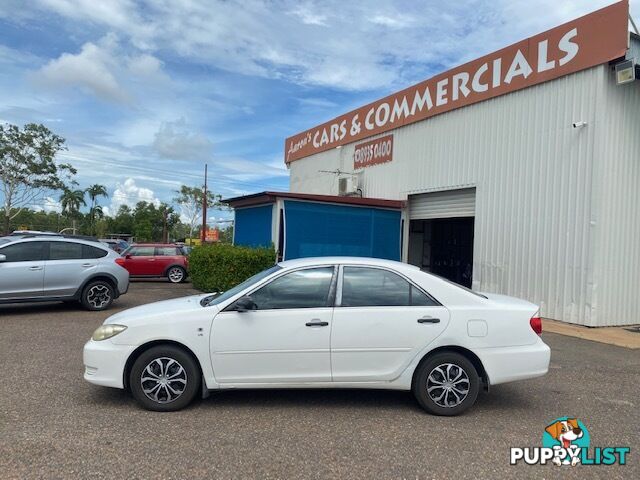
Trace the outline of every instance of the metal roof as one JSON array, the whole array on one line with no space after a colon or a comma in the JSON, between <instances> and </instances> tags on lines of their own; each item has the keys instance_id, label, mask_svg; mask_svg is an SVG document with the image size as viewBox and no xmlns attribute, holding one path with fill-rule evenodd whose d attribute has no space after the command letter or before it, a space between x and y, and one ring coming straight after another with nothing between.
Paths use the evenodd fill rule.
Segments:
<instances>
[{"instance_id":1,"label":"metal roof","mask_svg":"<svg viewBox=\"0 0 640 480\"><path fill-rule=\"evenodd\" d=\"M384 208L395 209L402 209L405 205L405 201L374 198L323 195L282 192L265 191L260 193L221 200L227 204L234 208L252 206L273 203L279 198L316 202L327 203Z\"/></svg>"}]
</instances>

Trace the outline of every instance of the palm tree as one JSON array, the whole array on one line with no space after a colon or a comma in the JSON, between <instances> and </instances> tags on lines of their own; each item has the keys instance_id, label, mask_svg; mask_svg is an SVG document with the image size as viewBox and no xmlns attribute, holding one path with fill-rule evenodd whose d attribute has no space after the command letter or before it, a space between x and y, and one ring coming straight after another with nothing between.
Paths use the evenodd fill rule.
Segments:
<instances>
[{"instance_id":1,"label":"palm tree","mask_svg":"<svg viewBox=\"0 0 640 480\"><path fill-rule=\"evenodd\" d=\"M97 205L97 201L98 197L108 197L107 189L104 185L98 184L94 184L87 188L85 191L89 196L91 202L90 211L90 223L91 233L94 234L94 224L96 215L100 218L102 218L103 214L102 208ZM97 210L99 207L99 211Z\"/></svg>"},{"instance_id":2,"label":"palm tree","mask_svg":"<svg viewBox=\"0 0 640 480\"><path fill-rule=\"evenodd\" d=\"M73 220L73 232L76 233L76 220L81 206L85 206L86 204L84 197L86 192L82 190L77 190L65 189L63 193L60 197L60 200L62 209L62 213Z\"/></svg>"}]
</instances>

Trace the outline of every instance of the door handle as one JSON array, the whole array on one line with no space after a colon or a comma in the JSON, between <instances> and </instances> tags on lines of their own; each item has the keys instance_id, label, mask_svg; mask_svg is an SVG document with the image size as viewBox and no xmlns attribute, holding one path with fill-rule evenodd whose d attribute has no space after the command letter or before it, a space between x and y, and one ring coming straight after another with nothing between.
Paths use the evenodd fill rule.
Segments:
<instances>
[{"instance_id":1,"label":"door handle","mask_svg":"<svg viewBox=\"0 0 640 480\"><path fill-rule=\"evenodd\" d=\"M34 271L39 271L43 269L43 267L39 266L33 266L29 267L29 270Z\"/></svg>"},{"instance_id":2,"label":"door handle","mask_svg":"<svg viewBox=\"0 0 640 480\"><path fill-rule=\"evenodd\" d=\"M417 322L422 324L425 323L431 323L433 324L440 323L440 319L438 318L427 317L423 317L419 319L418 318Z\"/></svg>"},{"instance_id":3,"label":"door handle","mask_svg":"<svg viewBox=\"0 0 640 480\"><path fill-rule=\"evenodd\" d=\"M96 265L89 263L84 263L83 265L82 263L82 267L92 267Z\"/></svg>"},{"instance_id":4,"label":"door handle","mask_svg":"<svg viewBox=\"0 0 640 480\"><path fill-rule=\"evenodd\" d=\"M329 324L329 322L323 321L317 320L319 319L315 319L311 321L306 323L305 325L309 327L321 327L328 326Z\"/></svg>"}]
</instances>

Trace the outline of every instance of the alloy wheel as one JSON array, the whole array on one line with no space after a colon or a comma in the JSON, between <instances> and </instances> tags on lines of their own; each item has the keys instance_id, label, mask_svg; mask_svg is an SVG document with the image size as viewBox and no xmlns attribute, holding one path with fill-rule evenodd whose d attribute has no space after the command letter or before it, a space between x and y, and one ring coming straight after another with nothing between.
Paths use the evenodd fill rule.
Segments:
<instances>
[{"instance_id":1,"label":"alloy wheel","mask_svg":"<svg viewBox=\"0 0 640 480\"><path fill-rule=\"evenodd\" d=\"M469 394L470 382L469 377L463 368L458 365L451 363L445 363L434 367L428 376L426 386L428 395L435 404L441 407L452 408L461 404Z\"/></svg>"},{"instance_id":2,"label":"alloy wheel","mask_svg":"<svg viewBox=\"0 0 640 480\"><path fill-rule=\"evenodd\" d=\"M169 269L168 276L169 280L174 283L179 283L183 280L184 276L184 271L180 268L176 267Z\"/></svg>"},{"instance_id":3,"label":"alloy wheel","mask_svg":"<svg viewBox=\"0 0 640 480\"><path fill-rule=\"evenodd\" d=\"M90 288L87 293L87 303L92 307L96 309L100 309L108 305L111 300L111 292L109 287L102 284L98 284L91 287Z\"/></svg>"},{"instance_id":4,"label":"alloy wheel","mask_svg":"<svg viewBox=\"0 0 640 480\"><path fill-rule=\"evenodd\" d=\"M140 380L142 389L147 398L155 402L163 404L172 402L178 399L184 392L187 385L187 375L185 370L181 364L174 359L166 357L161 357L153 360L143 369Z\"/></svg>"}]
</instances>

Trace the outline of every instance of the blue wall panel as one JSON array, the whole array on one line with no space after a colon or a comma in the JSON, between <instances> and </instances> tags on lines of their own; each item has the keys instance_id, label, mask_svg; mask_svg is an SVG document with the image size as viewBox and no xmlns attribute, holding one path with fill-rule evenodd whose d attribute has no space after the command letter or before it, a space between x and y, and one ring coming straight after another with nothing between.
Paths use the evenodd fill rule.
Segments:
<instances>
[{"instance_id":1,"label":"blue wall panel","mask_svg":"<svg viewBox=\"0 0 640 480\"><path fill-rule=\"evenodd\" d=\"M285 259L289 259L318 256L361 256L400 260L401 212L382 209L333 205L307 202L285 201L285 234L286 238Z\"/></svg>"},{"instance_id":2,"label":"blue wall panel","mask_svg":"<svg viewBox=\"0 0 640 480\"><path fill-rule=\"evenodd\" d=\"M272 219L273 205L260 206L236 209L235 212L234 235L234 244L239 245L255 247L262 246L269 246L273 243L272 236Z\"/></svg>"}]
</instances>

